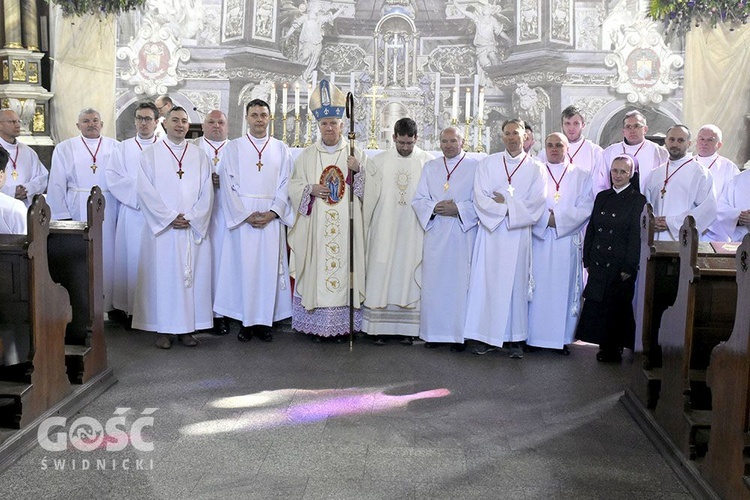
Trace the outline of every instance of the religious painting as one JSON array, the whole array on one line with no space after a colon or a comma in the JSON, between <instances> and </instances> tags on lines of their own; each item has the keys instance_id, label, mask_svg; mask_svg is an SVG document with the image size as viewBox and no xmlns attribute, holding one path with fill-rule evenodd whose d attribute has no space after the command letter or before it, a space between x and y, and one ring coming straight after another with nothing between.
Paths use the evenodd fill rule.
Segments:
<instances>
[{"instance_id":1,"label":"religious painting","mask_svg":"<svg viewBox=\"0 0 750 500\"><path fill-rule=\"evenodd\" d=\"M532 43L541 41L541 25L540 21L541 5L541 0L517 0L517 11L518 15L516 43L519 45Z\"/></svg>"},{"instance_id":2,"label":"religious painting","mask_svg":"<svg viewBox=\"0 0 750 500\"><path fill-rule=\"evenodd\" d=\"M263 40L273 42L276 40L276 0L256 0L254 4L252 34L252 39Z\"/></svg>"},{"instance_id":3,"label":"religious painting","mask_svg":"<svg viewBox=\"0 0 750 500\"><path fill-rule=\"evenodd\" d=\"M340 169L335 165L330 165L324 169L319 183L329 188L330 193L324 201L330 205L336 205L343 199L346 185L345 178Z\"/></svg>"},{"instance_id":4,"label":"religious painting","mask_svg":"<svg viewBox=\"0 0 750 500\"><path fill-rule=\"evenodd\" d=\"M7 59L2 60L2 82L5 83L9 82L9 63Z\"/></svg>"},{"instance_id":5,"label":"religious painting","mask_svg":"<svg viewBox=\"0 0 750 500\"><path fill-rule=\"evenodd\" d=\"M223 6L224 8L222 18L222 42L237 40L241 40L244 34L245 16L245 12L246 4L244 0L226 0Z\"/></svg>"}]
</instances>

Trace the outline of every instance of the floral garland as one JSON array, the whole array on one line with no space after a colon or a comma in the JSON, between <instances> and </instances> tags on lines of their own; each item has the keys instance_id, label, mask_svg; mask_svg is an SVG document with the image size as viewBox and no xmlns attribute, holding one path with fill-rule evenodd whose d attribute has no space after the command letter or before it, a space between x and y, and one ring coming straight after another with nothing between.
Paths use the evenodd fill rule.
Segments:
<instances>
[{"instance_id":1,"label":"floral garland","mask_svg":"<svg viewBox=\"0 0 750 500\"><path fill-rule=\"evenodd\" d=\"M656 0L651 0L648 14L652 19L663 22L668 32L675 32L681 35L687 32L693 27L698 27L702 25L707 25L714 29L719 23L727 24L731 30L742 24L747 24L750 17L750 6L746 0L723 1L711 0L678 0L674 1Z\"/></svg>"},{"instance_id":2,"label":"floral garland","mask_svg":"<svg viewBox=\"0 0 750 500\"><path fill-rule=\"evenodd\" d=\"M89 14L100 14L104 15L113 14L117 15L137 8L143 7L147 0L46 0L50 3L57 4L62 10L64 16L81 16Z\"/></svg>"}]
</instances>

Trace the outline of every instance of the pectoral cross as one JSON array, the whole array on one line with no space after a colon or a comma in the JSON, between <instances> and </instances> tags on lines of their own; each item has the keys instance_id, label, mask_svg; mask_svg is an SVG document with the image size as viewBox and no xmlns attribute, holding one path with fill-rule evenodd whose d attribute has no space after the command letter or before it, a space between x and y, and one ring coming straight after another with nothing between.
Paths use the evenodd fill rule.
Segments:
<instances>
[{"instance_id":1,"label":"pectoral cross","mask_svg":"<svg viewBox=\"0 0 750 500\"><path fill-rule=\"evenodd\" d=\"M560 191L556 191L553 197L556 204L558 203L561 196L559 192Z\"/></svg>"},{"instance_id":2,"label":"pectoral cross","mask_svg":"<svg viewBox=\"0 0 750 500\"><path fill-rule=\"evenodd\" d=\"M214 166L216 166L219 162L220 160L218 156L215 156L212 161L213 161Z\"/></svg>"},{"instance_id":3,"label":"pectoral cross","mask_svg":"<svg viewBox=\"0 0 750 500\"><path fill-rule=\"evenodd\" d=\"M15 171L13 171L11 175L14 181L15 180L16 180L18 176L18 173Z\"/></svg>"},{"instance_id":4,"label":"pectoral cross","mask_svg":"<svg viewBox=\"0 0 750 500\"><path fill-rule=\"evenodd\" d=\"M182 177L184 173L184 172L181 168L176 172L180 179L182 179Z\"/></svg>"},{"instance_id":5,"label":"pectoral cross","mask_svg":"<svg viewBox=\"0 0 750 500\"><path fill-rule=\"evenodd\" d=\"M511 197L515 196L514 195L515 188L511 185L509 185L507 189L507 190Z\"/></svg>"},{"instance_id":6,"label":"pectoral cross","mask_svg":"<svg viewBox=\"0 0 750 500\"><path fill-rule=\"evenodd\" d=\"M661 196L662 200L663 199L666 192L666 188L665 186L660 190Z\"/></svg>"},{"instance_id":7,"label":"pectoral cross","mask_svg":"<svg viewBox=\"0 0 750 500\"><path fill-rule=\"evenodd\" d=\"M92 172L95 173L97 168L97 166L95 163L91 165Z\"/></svg>"},{"instance_id":8,"label":"pectoral cross","mask_svg":"<svg viewBox=\"0 0 750 500\"><path fill-rule=\"evenodd\" d=\"M444 187L444 191L447 191L448 190L450 186L448 182L446 182L443 187Z\"/></svg>"},{"instance_id":9,"label":"pectoral cross","mask_svg":"<svg viewBox=\"0 0 750 500\"><path fill-rule=\"evenodd\" d=\"M256 165L258 168L258 172L260 172L263 165L263 164L260 160L260 158L258 162Z\"/></svg>"}]
</instances>

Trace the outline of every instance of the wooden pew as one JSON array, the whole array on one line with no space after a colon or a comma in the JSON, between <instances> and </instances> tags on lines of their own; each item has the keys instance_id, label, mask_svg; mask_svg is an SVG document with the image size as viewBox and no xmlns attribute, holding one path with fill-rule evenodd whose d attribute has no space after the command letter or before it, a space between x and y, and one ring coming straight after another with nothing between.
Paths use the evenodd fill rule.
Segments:
<instances>
[{"instance_id":1,"label":"wooden pew","mask_svg":"<svg viewBox=\"0 0 750 500\"><path fill-rule=\"evenodd\" d=\"M48 256L51 276L54 281L64 286L70 295L73 317L66 330L65 351L68 376L72 384L81 384L89 381L94 376L102 372L107 366L107 358L104 334L103 303L102 226L104 217L105 201L100 189L94 186L88 199L87 214L87 222L73 221L51 221L50 226L50 233L48 241Z\"/></svg>"},{"instance_id":2,"label":"wooden pew","mask_svg":"<svg viewBox=\"0 0 750 500\"><path fill-rule=\"evenodd\" d=\"M662 352L661 387L655 413L656 420L684 456L694 460L702 457L705 453L705 442L701 443L698 437L700 431L710 428L711 396L705 382L705 375L711 351L720 341L725 340L730 336L734 319L737 294L735 263L733 254L715 254L698 255L698 234L693 217L688 216L680 230L680 265L678 290L674 305L666 309L662 317L659 332L659 342Z\"/></svg>"},{"instance_id":3,"label":"wooden pew","mask_svg":"<svg viewBox=\"0 0 750 500\"><path fill-rule=\"evenodd\" d=\"M28 212L28 235L0 235L0 324L28 330L30 349L27 357L20 364L0 367L0 397L12 401L0 409L0 427L20 428L28 424L65 398L72 390L66 373L64 344L65 330L72 317L72 312L67 291L61 286L53 282L50 276L47 255L47 241L51 216L51 211L43 196L37 194Z\"/></svg>"},{"instance_id":4,"label":"wooden pew","mask_svg":"<svg viewBox=\"0 0 750 500\"><path fill-rule=\"evenodd\" d=\"M701 467L702 474L722 498L741 499L750 499L750 390L750 234L744 238L736 256L736 275L737 289L736 317L731 335L727 341L721 343L713 349L706 379L711 391L712 405L710 435L707 453Z\"/></svg>"},{"instance_id":5,"label":"wooden pew","mask_svg":"<svg viewBox=\"0 0 750 500\"><path fill-rule=\"evenodd\" d=\"M652 205L646 204L641 215L641 245L639 269L635 295L635 316L636 328L635 337L636 349L630 382L630 389L645 408L654 409L658 400L661 374L661 352L658 342L659 326L663 312L674 303L677 293L677 281L679 274L679 246L678 242L654 241L654 218Z\"/></svg>"}]
</instances>

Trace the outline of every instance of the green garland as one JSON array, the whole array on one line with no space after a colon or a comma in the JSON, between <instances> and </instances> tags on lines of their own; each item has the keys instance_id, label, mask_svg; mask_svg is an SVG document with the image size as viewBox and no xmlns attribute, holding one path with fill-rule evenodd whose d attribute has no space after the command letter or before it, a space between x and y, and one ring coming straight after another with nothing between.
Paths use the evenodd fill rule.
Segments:
<instances>
[{"instance_id":1,"label":"green garland","mask_svg":"<svg viewBox=\"0 0 750 500\"><path fill-rule=\"evenodd\" d=\"M707 25L714 29L720 23L728 25L731 30L742 24L747 24L750 16L750 6L746 0L723 1L709 0L678 0L674 1L650 0L648 16L655 20L663 22L667 30L683 34L692 28Z\"/></svg>"},{"instance_id":2,"label":"green garland","mask_svg":"<svg viewBox=\"0 0 750 500\"><path fill-rule=\"evenodd\" d=\"M147 0L47 0L48 3L52 3L61 7L64 16L81 16L89 14L102 14L104 15L113 14L117 15L137 8L143 7Z\"/></svg>"}]
</instances>

